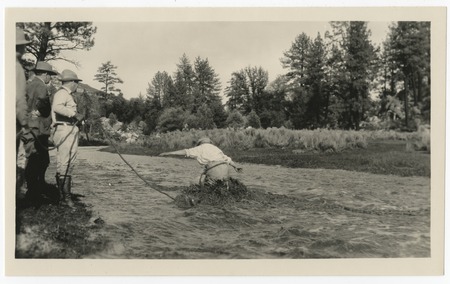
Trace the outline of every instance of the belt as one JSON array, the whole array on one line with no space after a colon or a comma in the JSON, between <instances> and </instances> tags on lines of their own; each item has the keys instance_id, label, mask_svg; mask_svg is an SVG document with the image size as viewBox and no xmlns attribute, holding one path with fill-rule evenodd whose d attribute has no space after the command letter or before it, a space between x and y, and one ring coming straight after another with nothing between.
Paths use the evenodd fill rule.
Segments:
<instances>
[{"instance_id":1,"label":"belt","mask_svg":"<svg viewBox=\"0 0 450 284\"><path fill-rule=\"evenodd\" d=\"M229 163L224 161L222 162L215 162L209 163L209 164L205 166L204 173L205 174L210 170L216 167L222 165L227 164Z\"/></svg>"}]
</instances>

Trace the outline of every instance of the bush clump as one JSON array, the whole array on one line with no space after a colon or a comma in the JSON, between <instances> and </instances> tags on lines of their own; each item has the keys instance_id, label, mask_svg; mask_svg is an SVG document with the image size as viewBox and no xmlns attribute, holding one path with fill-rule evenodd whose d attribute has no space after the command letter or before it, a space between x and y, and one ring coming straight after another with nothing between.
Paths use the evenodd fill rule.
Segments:
<instances>
[{"instance_id":1,"label":"bush clump","mask_svg":"<svg viewBox=\"0 0 450 284\"><path fill-rule=\"evenodd\" d=\"M238 202L245 198L248 198L252 195L245 185L236 179L231 178L223 181L218 181L211 185L202 187L198 185L192 185L183 189L181 195L177 196L176 201L183 203L187 196L188 200L192 200L195 205L199 204L208 205L222 205L231 203Z\"/></svg>"}]
</instances>

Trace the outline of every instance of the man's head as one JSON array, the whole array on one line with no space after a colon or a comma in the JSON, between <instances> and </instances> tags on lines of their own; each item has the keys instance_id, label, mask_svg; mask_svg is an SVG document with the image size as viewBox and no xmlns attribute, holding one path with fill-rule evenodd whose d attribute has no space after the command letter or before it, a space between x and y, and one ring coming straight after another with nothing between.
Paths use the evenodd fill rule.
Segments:
<instances>
[{"instance_id":1,"label":"man's head","mask_svg":"<svg viewBox=\"0 0 450 284\"><path fill-rule=\"evenodd\" d=\"M75 92L78 87L78 83L83 80L78 78L77 74L75 72L66 69L61 72L59 80L62 82L62 85L70 89L72 91L70 92Z\"/></svg>"},{"instance_id":2,"label":"man's head","mask_svg":"<svg viewBox=\"0 0 450 284\"><path fill-rule=\"evenodd\" d=\"M19 58L21 58L25 52L25 47L31 42L26 39L25 34L23 30L19 28L16 28L16 56Z\"/></svg>"},{"instance_id":3,"label":"man's head","mask_svg":"<svg viewBox=\"0 0 450 284\"><path fill-rule=\"evenodd\" d=\"M51 78L52 75L56 75L57 74L53 69L51 65L46 62L37 62L36 66L33 70L33 72L45 82L45 84L48 84L50 82Z\"/></svg>"},{"instance_id":4,"label":"man's head","mask_svg":"<svg viewBox=\"0 0 450 284\"><path fill-rule=\"evenodd\" d=\"M198 140L196 145L198 146L206 143L211 144L213 144L210 138L206 137L203 137Z\"/></svg>"}]
</instances>

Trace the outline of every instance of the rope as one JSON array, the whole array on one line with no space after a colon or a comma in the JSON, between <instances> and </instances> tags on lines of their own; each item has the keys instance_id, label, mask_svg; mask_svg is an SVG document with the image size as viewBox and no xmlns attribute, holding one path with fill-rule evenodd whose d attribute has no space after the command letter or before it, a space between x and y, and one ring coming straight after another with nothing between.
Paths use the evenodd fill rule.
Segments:
<instances>
[{"instance_id":1,"label":"rope","mask_svg":"<svg viewBox=\"0 0 450 284\"><path fill-rule=\"evenodd\" d=\"M130 168L146 185L160 193L165 195L171 199L175 201L175 198L174 198L168 194L156 188L159 187L159 186L153 183L151 183L146 180L129 164L121 154L116 146L113 142L112 140L106 132L104 128L101 125L100 128L110 143L114 148L117 153L120 157Z\"/></svg>"}]
</instances>

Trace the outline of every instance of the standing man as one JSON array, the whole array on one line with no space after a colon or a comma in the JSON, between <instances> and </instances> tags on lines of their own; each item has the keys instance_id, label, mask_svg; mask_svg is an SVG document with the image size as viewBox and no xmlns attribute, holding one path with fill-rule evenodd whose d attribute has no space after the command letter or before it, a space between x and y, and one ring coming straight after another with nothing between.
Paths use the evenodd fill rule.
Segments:
<instances>
[{"instance_id":1,"label":"standing man","mask_svg":"<svg viewBox=\"0 0 450 284\"><path fill-rule=\"evenodd\" d=\"M35 140L28 148L28 161L25 172L28 190L26 196L29 200L33 202L37 201L44 192L46 187L45 177L45 173L50 162L48 150L48 139L50 135L50 127L52 123L50 114L51 108L48 86L52 75L56 75L51 65L45 62L37 62L35 69L33 71L35 75L31 81L27 84L27 99L28 109L30 110L29 127Z\"/></svg>"},{"instance_id":2,"label":"standing man","mask_svg":"<svg viewBox=\"0 0 450 284\"><path fill-rule=\"evenodd\" d=\"M25 157L23 143L21 147L21 139L28 139L29 137L28 121L29 115L28 106L26 102L26 80L25 73L20 61L25 51L26 45L30 43L25 37L24 31L20 28L16 28L16 195L18 194L25 180L24 170L26 161L24 161ZM20 149L21 155L19 155L19 145Z\"/></svg>"},{"instance_id":3,"label":"standing man","mask_svg":"<svg viewBox=\"0 0 450 284\"><path fill-rule=\"evenodd\" d=\"M61 202L73 208L73 203L71 199L71 188L73 167L77 156L79 127L76 125L81 122L84 116L77 112L77 105L74 98L74 93L77 89L80 80L75 72L68 70L63 70L60 75L60 80L62 84L61 88L54 94L52 105L52 117L55 130L53 137L54 144L57 145L57 169L56 178L59 189L61 193Z\"/></svg>"}]
</instances>

